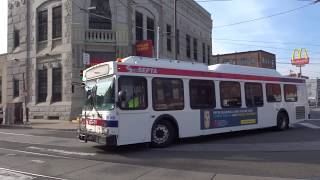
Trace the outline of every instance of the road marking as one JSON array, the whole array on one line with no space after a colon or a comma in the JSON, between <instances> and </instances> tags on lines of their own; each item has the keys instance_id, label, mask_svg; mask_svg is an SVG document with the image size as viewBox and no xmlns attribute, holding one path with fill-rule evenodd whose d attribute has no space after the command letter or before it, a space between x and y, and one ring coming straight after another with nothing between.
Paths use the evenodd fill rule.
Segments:
<instances>
[{"instance_id":1,"label":"road marking","mask_svg":"<svg viewBox=\"0 0 320 180\"><path fill-rule=\"evenodd\" d=\"M73 159L70 157L63 156L53 155L41 153L38 153L26 151L11 149L4 148L0 148L0 150L11 151L17 152L21 153L30 154L41 156L51 157L58 158L69 159Z\"/></svg>"},{"instance_id":2,"label":"road marking","mask_svg":"<svg viewBox=\"0 0 320 180\"><path fill-rule=\"evenodd\" d=\"M96 154L97 153L92 153L76 152L68 151L56 149L50 149L37 147L29 146L31 147L27 147L27 149L39 150L40 151L51 152L63 154L70 155L88 156L95 156Z\"/></svg>"},{"instance_id":3,"label":"road marking","mask_svg":"<svg viewBox=\"0 0 320 180\"><path fill-rule=\"evenodd\" d=\"M45 163L45 161L39 160L31 160L31 162L41 164Z\"/></svg>"},{"instance_id":4,"label":"road marking","mask_svg":"<svg viewBox=\"0 0 320 180\"><path fill-rule=\"evenodd\" d=\"M16 154L7 154L4 156L16 156Z\"/></svg>"},{"instance_id":5,"label":"road marking","mask_svg":"<svg viewBox=\"0 0 320 180\"><path fill-rule=\"evenodd\" d=\"M301 125L309 128L316 129L320 129L320 127L312 124L310 123L298 123Z\"/></svg>"},{"instance_id":6,"label":"road marking","mask_svg":"<svg viewBox=\"0 0 320 180\"><path fill-rule=\"evenodd\" d=\"M27 175L32 176L43 178L58 180L68 180L66 179L55 177L48 176L44 175L31 173L20 171L9 169L4 168L0 168L0 170L11 172L16 173ZM34 179L33 177L32 179Z\"/></svg>"},{"instance_id":7,"label":"road marking","mask_svg":"<svg viewBox=\"0 0 320 180\"><path fill-rule=\"evenodd\" d=\"M28 176L27 175L14 172L12 172L5 170L1 170L0 168L0 179L3 180L30 180L34 179L34 177Z\"/></svg>"},{"instance_id":8,"label":"road marking","mask_svg":"<svg viewBox=\"0 0 320 180\"><path fill-rule=\"evenodd\" d=\"M23 136L36 137L33 135L24 134L10 133L4 132L0 132L0 134L11 135L19 136Z\"/></svg>"},{"instance_id":9,"label":"road marking","mask_svg":"<svg viewBox=\"0 0 320 180\"><path fill-rule=\"evenodd\" d=\"M307 119L307 121L320 121L320 119Z\"/></svg>"}]
</instances>

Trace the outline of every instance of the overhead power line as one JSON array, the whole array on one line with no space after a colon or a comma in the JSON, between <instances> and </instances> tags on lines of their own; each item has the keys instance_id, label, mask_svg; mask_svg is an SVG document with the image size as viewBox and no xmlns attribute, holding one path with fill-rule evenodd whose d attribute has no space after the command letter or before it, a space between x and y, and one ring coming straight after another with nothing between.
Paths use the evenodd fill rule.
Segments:
<instances>
[{"instance_id":1,"label":"overhead power line","mask_svg":"<svg viewBox=\"0 0 320 180\"><path fill-rule=\"evenodd\" d=\"M270 18L277 16L283 15L286 14L303 9L315 4L317 2L312 2L305 5L301 6L300 6L296 8L280 12L266 16L256 18L242 21L229 24L221 25L212 27L215 29L218 28L221 28L233 26L241 24L248 23L256 21L258 21Z\"/></svg>"},{"instance_id":2,"label":"overhead power line","mask_svg":"<svg viewBox=\"0 0 320 180\"><path fill-rule=\"evenodd\" d=\"M241 46L248 46L257 47L270 49L274 49L286 51L291 51L292 53L293 49L288 48L284 48L271 46L266 46L254 44L239 43L229 42L220 42L218 43L225 44L229 44ZM320 52L314 51L310 51L309 49L309 53L311 52L315 54L320 54Z\"/></svg>"},{"instance_id":3,"label":"overhead power line","mask_svg":"<svg viewBox=\"0 0 320 180\"><path fill-rule=\"evenodd\" d=\"M288 44L304 46L311 46L320 47L320 43L318 44L309 43L301 42L291 42L275 41L263 41L251 40L235 39L219 38L213 38L213 40L221 41L225 41L240 42L253 42L257 43L274 44Z\"/></svg>"},{"instance_id":4,"label":"overhead power line","mask_svg":"<svg viewBox=\"0 0 320 180\"><path fill-rule=\"evenodd\" d=\"M201 3L206 2L210 2L219 1L223 1L221 2L226 1L233 1L231 0L194 0L197 2L201 2Z\"/></svg>"}]
</instances>

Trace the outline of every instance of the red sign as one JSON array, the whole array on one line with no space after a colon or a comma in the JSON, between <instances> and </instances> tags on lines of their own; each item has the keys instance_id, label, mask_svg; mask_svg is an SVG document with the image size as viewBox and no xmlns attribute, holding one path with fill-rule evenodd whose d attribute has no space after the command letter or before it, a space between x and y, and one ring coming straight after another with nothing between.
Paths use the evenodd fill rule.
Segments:
<instances>
[{"instance_id":1,"label":"red sign","mask_svg":"<svg viewBox=\"0 0 320 180\"><path fill-rule=\"evenodd\" d=\"M136 55L138 56L149 57L153 57L153 45L152 40L144 40L146 41L141 41L137 43L136 44Z\"/></svg>"},{"instance_id":2,"label":"red sign","mask_svg":"<svg viewBox=\"0 0 320 180\"><path fill-rule=\"evenodd\" d=\"M90 66L92 66L102 63L107 62L104 60L96 58L92 58L91 60L90 58Z\"/></svg>"}]
</instances>

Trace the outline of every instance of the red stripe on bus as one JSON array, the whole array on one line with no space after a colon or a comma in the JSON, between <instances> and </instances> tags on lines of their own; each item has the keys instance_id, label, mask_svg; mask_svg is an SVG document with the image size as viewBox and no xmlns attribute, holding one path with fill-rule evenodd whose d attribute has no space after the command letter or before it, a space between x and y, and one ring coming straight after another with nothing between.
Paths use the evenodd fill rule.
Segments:
<instances>
[{"instance_id":1,"label":"red stripe on bus","mask_svg":"<svg viewBox=\"0 0 320 180\"><path fill-rule=\"evenodd\" d=\"M140 66L122 65L118 65L118 72L124 72L142 74L149 74L170 75L185 76L200 77L204 77L219 78L230 79L247 80L268 81L273 81L301 83L305 83L305 80L301 79L295 79L280 77L273 77L261 76L249 75L235 74L225 73L207 72L203 71L183 70L178 69L160 68L148 67Z\"/></svg>"}]
</instances>

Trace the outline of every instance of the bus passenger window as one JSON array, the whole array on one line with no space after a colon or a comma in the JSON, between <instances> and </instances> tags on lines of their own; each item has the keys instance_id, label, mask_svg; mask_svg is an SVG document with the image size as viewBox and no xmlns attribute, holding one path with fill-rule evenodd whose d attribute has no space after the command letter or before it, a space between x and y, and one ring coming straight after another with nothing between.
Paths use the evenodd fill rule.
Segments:
<instances>
[{"instance_id":1,"label":"bus passenger window","mask_svg":"<svg viewBox=\"0 0 320 180\"><path fill-rule=\"evenodd\" d=\"M263 96L262 85L259 83L245 83L245 93L246 103L247 107L259 107L263 106L264 102L263 101Z\"/></svg>"},{"instance_id":2,"label":"bus passenger window","mask_svg":"<svg viewBox=\"0 0 320 180\"><path fill-rule=\"evenodd\" d=\"M148 105L147 102L147 81L146 79L142 77L123 76L119 78L119 93L121 92L124 96L123 100L121 100L120 104L120 108L124 110L142 110L146 109Z\"/></svg>"},{"instance_id":3,"label":"bus passenger window","mask_svg":"<svg viewBox=\"0 0 320 180\"><path fill-rule=\"evenodd\" d=\"M281 89L280 84L266 84L266 89L267 101L270 102L281 102L282 100Z\"/></svg>"},{"instance_id":4,"label":"bus passenger window","mask_svg":"<svg viewBox=\"0 0 320 180\"><path fill-rule=\"evenodd\" d=\"M221 102L221 106L224 108L239 108L242 106L241 97L241 90L240 83L238 82L237 82L224 81L220 82L220 90Z\"/></svg>"},{"instance_id":5,"label":"bus passenger window","mask_svg":"<svg viewBox=\"0 0 320 180\"><path fill-rule=\"evenodd\" d=\"M190 104L191 108L194 109L214 108L215 106L215 89L214 84L212 81L206 80L190 80L189 84Z\"/></svg>"},{"instance_id":6,"label":"bus passenger window","mask_svg":"<svg viewBox=\"0 0 320 180\"><path fill-rule=\"evenodd\" d=\"M184 93L183 82L181 79L161 78L154 78L152 81L152 88L153 106L154 110L158 111L173 110L180 110L184 109Z\"/></svg>"},{"instance_id":7,"label":"bus passenger window","mask_svg":"<svg viewBox=\"0 0 320 180\"><path fill-rule=\"evenodd\" d=\"M297 86L295 85L286 85L288 84L284 85L284 91L285 101L288 102L297 102L298 98L297 97Z\"/></svg>"}]
</instances>

